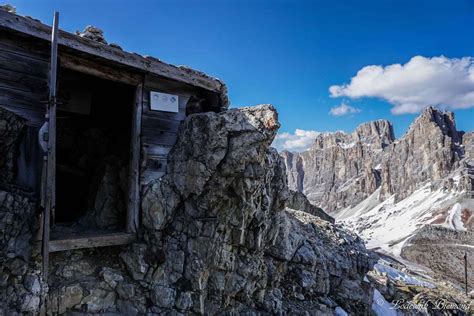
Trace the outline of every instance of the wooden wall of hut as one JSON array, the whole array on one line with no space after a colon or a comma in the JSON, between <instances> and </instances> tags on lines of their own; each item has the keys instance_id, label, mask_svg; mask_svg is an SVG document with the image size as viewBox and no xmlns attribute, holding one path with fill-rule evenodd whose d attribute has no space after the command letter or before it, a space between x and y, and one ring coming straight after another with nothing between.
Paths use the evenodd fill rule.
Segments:
<instances>
[{"instance_id":1,"label":"wooden wall of hut","mask_svg":"<svg viewBox=\"0 0 474 316\"><path fill-rule=\"evenodd\" d=\"M199 88L153 75L145 75L143 94L142 135L142 159L141 184L144 185L164 175L166 171L168 155L177 138L180 124L186 117L190 113L212 110L218 110L219 106L218 96ZM157 111L150 109L150 93L153 91L179 95L179 110L177 113Z\"/></svg>"},{"instance_id":2,"label":"wooden wall of hut","mask_svg":"<svg viewBox=\"0 0 474 316\"><path fill-rule=\"evenodd\" d=\"M48 96L49 56L49 44L43 41L0 30L0 106L27 120L27 128L24 139L21 145L18 161L18 167L17 184L38 193L40 178L42 153L37 140L38 129L44 122L45 109Z\"/></svg>"},{"instance_id":3,"label":"wooden wall of hut","mask_svg":"<svg viewBox=\"0 0 474 316\"><path fill-rule=\"evenodd\" d=\"M134 85L142 85L141 150L140 184L144 185L162 176L166 171L168 155L177 138L180 123L191 113L210 111L220 111L219 98L217 94L201 88L152 74L147 74L116 63L111 61L80 53L68 48L60 47L59 54L60 67L66 68L86 73L107 79L120 81ZM50 47L49 42L32 37L0 29L0 106L19 115L27 120L28 130L21 151L19 162L20 171L18 175L18 183L39 193L39 185L42 154L37 139L38 128L43 124L48 93L49 61ZM175 113L159 111L155 111L150 108L150 91L162 92L179 95L179 111Z\"/></svg>"}]
</instances>

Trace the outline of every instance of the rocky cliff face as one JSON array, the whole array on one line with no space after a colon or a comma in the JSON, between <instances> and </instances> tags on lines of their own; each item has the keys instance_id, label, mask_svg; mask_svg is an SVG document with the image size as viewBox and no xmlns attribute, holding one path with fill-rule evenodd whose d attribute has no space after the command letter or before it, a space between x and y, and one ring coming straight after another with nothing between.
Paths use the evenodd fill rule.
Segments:
<instances>
[{"instance_id":1,"label":"rocky cliff face","mask_svg":"<svg viewBox=\"0 0 474 316\"><path fill-rule=\"evenodd\" d=\"M459 165L461 151L460 146L461 139L455 125L453 112L441 112L429 106L410 127L408 132L398 141L393 143L385 152L386 159L382 162L380 199L382 200L396 193L398 201L412 193L422 182L431 181L438 187L440 181Z\"/></svg>"},{"instance_id":2,"label":"rocky cliff face","mask_svg":"<svg viewBox=\"0 0 474 316\"><path fill-rule=\"evenodd\" d=\"M313 145L308 151L297 153L282 152L281 154L284 159L288 174L289 187L294 190L302 192L307 196L310 201L327 211L331 212L359 202L369 196L381 183L380 165L383 159L384 149L393 143L394 138L392 125L388 121L380 120L360 125L351 135L341 132L319 134Z\"/></svg>"},{"instance_id":3,"label":"rocky cliff face","mask_svg":"<svg viewBox=\"0 0 474 316\"><path fill-rule=\"evenodd\" d=\"M370 313L372 301L372 286L363 280L375 261L359 237L334 225L325 213L305 203L301 204L313 214L285 207L298 207L297 200L290 202L284 163L276 151L270 147L279 125L276 112L270 105L251 108L234 109L220 113L191 114L181 126L178 140L170 154L167 175L146 187L142 201L142 225L138 241L127 247L114 247L53 253L50 259L50 276L47 285L43 282L35 259L30 254L35 230L30 213L34 208L22 208L21 204L33 205L31 199L13 196L9 193L0 196L0 219L8 224L2 236L1 308L6 314L44 311L51 313L116 313L130 315L248 313L334 315L337 308L356 314Z\"/></svg>"},{"instance_id":4,"label":"rocky cliff face","mask_svg":"<svg viewBox=\"0 0 474 316\"><path fill-rule=\"evenodd\" d=\"M453 113L440 111L429 106L415 121L403 137L395 141L391 124L387 121L376 121L360 125L351 135L340 132L321 134L309 150L301 153L281 152L287 168L290 188L302 192L307 195L310 201L330 212L357 205L380 187L379 201L383 201L394 194L396 201L404 199L422 184L431 181L434 190L448 183L447 176L462 165L460 162L464 156L464 152L470 153L472 145L469 145L470 133L465 134L464 141L461 133L456 130ZM460 189L468 188L471 181L466 171L460 183Z\"/></svg>"}]
</instances>

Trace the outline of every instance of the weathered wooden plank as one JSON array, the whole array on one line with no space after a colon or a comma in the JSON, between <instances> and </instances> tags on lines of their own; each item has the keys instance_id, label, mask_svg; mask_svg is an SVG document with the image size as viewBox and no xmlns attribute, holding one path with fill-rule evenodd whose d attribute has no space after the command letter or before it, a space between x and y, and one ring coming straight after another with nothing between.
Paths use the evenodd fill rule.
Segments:
<instances>
[{"instance_id":1,"label":"weathered wooden plank","mask_svg":"<svg viewBox=\"0 0 474 316\"><path fill-rule=\"evenodd\" d=\"M12 104L3 104L0 100L0 107L1 107L9 111L14 113L19 116L27 120L27 125L29 126L38 127L42 125L44 121L44 109L43 111L39 111L28 109L21 108L17 106L12 106Z\"/></svg>"},{"instance_id":2,"label":"weathered wooden plank","mask_svg":"<svg viewBox=\"0 0 474 316\"><path fill-rule=\"evenodd\" d=\"M173 132L160 131L152 130L146 128L142 128L142 139L144 143L158 145L171 146L175 144L177 137L177 133Z\"/></svg>"},{"instance_id":3,"label":"weathered wooden plank","mask_svg":"<svg viewBox=\"0 0 474 316\"><path fill-rule=\"evenodd\" d=\"M58 44L57 42L58 34L59 12L54 13L53 27L51 37L51 56L49 82L49 96L48 119L48 141L45 186L45 194L44 198L45 204L43 212L43 247L42 252L43 274L45 280L48 280L49 256L50 234L50 221L54 222L54 218L56 203L56 111L57 67L57 52Z\"/></svg>"},{"instance_id":4,"label":"weathered wooden plank","mask_svg":"<svg viewBox=\"0 0 474 316\"><path fill-rule=\"evenodd\" d=\"M148 155L165 155L167 156L171 150L172 146L166 146L158 145L143 143L142 148L143 146L143 151Z\"/></svg>"},{"instance_id":5,"label":"weathered wooden plank","mask_svg":"<svg viewBox=\"0 0 474 316\"><path fill-rule=\"evenodd\" d=\"M166 171L167 160L167 156L165 155L148 155L146 159L144 170L161 171L163 172Z\"/></svg>"},{"instance_id":6,"label":"weathered wooden plank","mask_svg":"<svg viewBox=\"0 0 474 316\"><path fill-rule=\"evenodd\" d=\"M148 91L161 91L173 94L179 94L189 96L198 94L206 91L194 86L171 80L162 77L151 75L147 75L145 78L144 89Z\"/></svg>"},{"instance_id":7,"label":"weathered wooden plank","mask_svg":"<svg viewBox=\"0 0 474 316\"><path fill-rule=\"evenodd\" d=\"M43 109L42 111L36 110L26 109L16 106L11 103L7 104L2 104L1 100L0 103L0 107L1 107L16 114L21 117L27 120L27 125L30 126L34 127L38 127L42 125L44 121L44 115L45 111Z\"/></svg>"},{"instance_id":8,"label":"weathered wooden plank","mask_svg":"<svg viewBox=\"0 0 474 316\"><path fill-rule=\"evenodd\" d=\"M65 239L53 240L49 241L49 252L53 252L70 250L87 248L91 248L109 246L115 246L128 244L134 242L136 239L136 235L128 233L110 233L112 234L107 234L95 236L79 237Z\"/></svg>"},{"instance_id":9,"label":"weathered wooden plank","mask_svg":"<svg viewBox=\"0 0 474 316\"><path fill-rule=\"evenodd\" d=\"M41 167L43 159L43 152L38 143L38 127L28 127L19 147L19 153L17 161L18 169L16 183L25 188L29 188L32 192L39 193L38 183L40 183L41 173Z\"/></svg>"},{"instance_id":10,"label":"weathered wooden plank","mask_svg":"<svg viewBox=\"0 0 474 316\"><path fill-rule=\"evenodd\" d=\"M48 89L47 80L46 78L42 78L31 76L27 74L17 72L1 68L0 69L0 86L11 89L16 90L23 91L44 96L43 99L46 99Z\"/></svg>"},{"instance_id":11,"label":"weathered wooden plank","mask_svg":"<svg viewBox=\"0 0 474 316\"><path fill-rule=\"evenodd\" d=\"M0 50L0 68L9 70L42 78L48 78L48 74L49 64L43 61L25 56L5 51Z\"/></svg>"},{"instance_id":12,"label":"weathered wooden plank","mask_svg":"<svg viewBox=\"0 0 474 316\"><path fill-rule=\"evenodd\" d=\"M135 74L129 71L125 71L117 68L110 67L102 63L102 64L95 61L89 60L78 56L63 52L61 52L60 57L60 61L61 67L67 68L72 70L102 78L108 80L129 84L134 85L140 84L143 80L143 76L140 74Z\"/></svg>"},{"instance_id":13,"label":"weathered wooden plank","mask_svg":"<svg viewBox=\"0 0 474 316\"><path fill-rule=\"evenodd\" d=\"M87 39L78 36L64 31L59 31L59 44L66 47L125 65L175 80L216 92L220 91L222 87L222 83L215 79L199 73L165 63L155 58L146 58L136 54L123 51L122 50ZM36 21L3 11L0 11L0 28L7 29L23 33L48 41L50 40L51 27Z\"/></svg>"},{"instance_id":14,"label":"weathered wooden plank","mask_svg":"<svg viewBox=\"0 0 474 316\"><path fill-rule=\"evenodd\" d=\"M5 30L0 29L0 50L2 50L26 56L47 62L49 63L50 49L50 45L46 42L39 39L31 38L31 36L21 36L18 34L13 35L12 33Z\"/></svg>"},{"instance_id":15,"label":"weathered wooden plank","mask_svg":"<svg viewBox=\"0 0 474 316\"><path fill-rule=\"evenodd\" d=\"M132 121L131 147L130 160L129 183L129 201L127 209L127 215L126 230L130 233L134 233L138 230L139 224L139 212L140 198L139 194L140 170L141 132L142 106L143 88L141 84L137 86L135 94L135 102L133 110Z\"/></svg>"},{"instance_id":16,"label":"weathered wooden plank","mask_svg":"<svg viewBox=\"0 0 474 316\"><path fill-rule=\"evenodd\" d=\"M141 176L141 180L140 182L142 186L145 185L149 184L151 182L160 178L165 175L165 172L160 171L146 170L144 171L143 171Z\"/></svg>"},{"instance_id":17,"label":"weathered wooden plank","mask_svg":"<svg viewBox=\"0 0 474 316\"><path fill-rule=\"evenodd\" d=\"M182 121L178 120L172 120L165 118L155 117L143 116L142 119L142 127L146 129L152 129L158 131L163 131L176 132L178 131Z\"/></svg>"},{"instance_id":18,"label":"weathered wooden plank","mask_svg":"<svg viewBox=\"0 0 474 316\"><path fill-rule=\"evenodd\" d=\"M185 119L186 118L186 114L185 109L180 109L178 113L166 112L150 110L149 103L143 102L143 116L154 118L164 119L177 121L181 121Z\"/></svg>"},{"instance_id":19,"label":"weathered wooden plank","mask_svg":"<svg viewBox=\"0 0 474 316\"><path fill-rule=\"evenodd\" d=\"M44 95L37 94L28 92L11 89L0 85L0 104L4 104L14 106L16 106L27 109L40 111L45 109L45 102L46 100Z\"/></svg>"}]
</instances>

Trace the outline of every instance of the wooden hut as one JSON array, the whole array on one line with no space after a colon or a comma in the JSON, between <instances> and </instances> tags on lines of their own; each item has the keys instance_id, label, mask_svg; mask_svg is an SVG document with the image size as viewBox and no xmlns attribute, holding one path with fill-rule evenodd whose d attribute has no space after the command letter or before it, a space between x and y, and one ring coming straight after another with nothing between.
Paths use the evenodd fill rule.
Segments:
<instances>
[{"instance_id":1,"label":"wooden hut","mask_svg":"<svg viewBox=\"0 0 474 316\"><path fill-rule=\"evenodd\" d=\"M227 106L226 89L223 83L200 72L184 67L173 66L151 57L146 57L59 30L56 37L57 43L56 93L57 107L55 117L45 117L51 105L52 51L52 27L30 18L20 16L0 10L0 107L12 112L26 120L27 130L21 142L15 185L32 192L41 201L44 192L49 190L50 205L42 203L43 217L51 215L51 220L44 225L42 236L45 255L53 251L122 244L132 241L139 227L140 197L146 184L161 177L165 173L168 154L176 140L179 126L188 114L203 111L219 111ZM122 187L126 211L123 215L118 227L112 230L104 228L87 231L80 225L74 225L91 199L91 183L97 175L91 170L108 159L120 171L120 179L127 179ZM41 141L46 143L55 142L55 150L41 150ZM49 120L48 133L40 133L40 128ZM45 172L48 162L54 172ZM70 229L59 230L66 223Z\"/></svg>"}]
</instances>

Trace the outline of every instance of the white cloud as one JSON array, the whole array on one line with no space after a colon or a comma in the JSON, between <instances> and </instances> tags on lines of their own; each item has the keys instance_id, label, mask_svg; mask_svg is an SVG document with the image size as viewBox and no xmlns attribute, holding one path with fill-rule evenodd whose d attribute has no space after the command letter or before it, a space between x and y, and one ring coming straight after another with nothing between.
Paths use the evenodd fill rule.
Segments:
<instances>
[{"instance_id":1,"label":"white cloud","mask_svg":"<svg viewBox=\"0 0 474 316\"><path fill-rule=\"evenodd\" d=\"M293 134L286 132L277 134L273 143L272 146L276 148L280 151L282 150L295 151L302 151L308 149L313 142L320 133L320 132L309 130L296 129Z\"/></svg>"},{"instance_id":2,"label":"white cloud","mask_svg":"<svg viewBox=\"0 0 474 316\"><path fill-rule=\"evenodd\" d=\"M375 97L384 99L393 105L392 114L416 113L428 106L436 106L446 109L457 109L474 107L474 57L455 58L451 59L443 56L428 58L421 56L415 56L405 64L395 64L386 66L370 65L362 68L351 80L349 84L331 86L329 90L332 97L340 97L344 96L352 98L369 97Z\"/></svg>"},{"instance_id":3,"label":"white cloud","mask_svg":"<svg viewBox=\"0 0 474 316\"><path fill-rule=\"evenodd\" d=\"M361 112L361 109L357 108L351 106L346 104L347 103L342 102L339 106L334 107L330 110L329 114L335 116L342 116L350 114L353 114Z\"/></svg>"}]
</instances>

